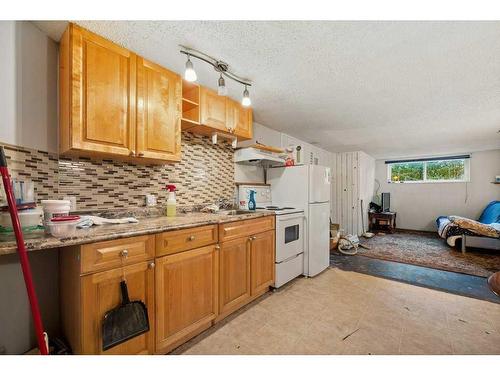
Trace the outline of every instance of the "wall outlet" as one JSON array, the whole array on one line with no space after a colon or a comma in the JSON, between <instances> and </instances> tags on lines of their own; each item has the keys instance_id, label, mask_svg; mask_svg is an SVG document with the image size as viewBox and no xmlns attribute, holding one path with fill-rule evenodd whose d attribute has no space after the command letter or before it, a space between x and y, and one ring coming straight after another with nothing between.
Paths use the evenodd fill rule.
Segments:
<instances>
[{"instance_id":1,"label":"wall outlet","mask_svg":"<svg viewBox=\"0 0 500 375\"><path fill-rule=\"evenodd\" d=\"M147 207L157 206L157 198L155 195L151 194L146 194L145 197L145 203Z\"/></svg>"}]
</instances>

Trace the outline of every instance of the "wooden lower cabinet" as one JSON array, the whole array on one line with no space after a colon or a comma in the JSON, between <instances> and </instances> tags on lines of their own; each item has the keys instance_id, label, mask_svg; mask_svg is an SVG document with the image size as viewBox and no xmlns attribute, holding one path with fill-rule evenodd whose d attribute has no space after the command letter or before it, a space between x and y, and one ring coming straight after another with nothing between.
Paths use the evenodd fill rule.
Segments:
<instances>
[{"instance_id":1,"label":"wooden lower cabinet","mask_svg":"<svg viewBox=\"0 0 500 375\"><path fill-rule=\"evenodd\" d=\"M251 249L250 253L251 263L251 295L254 296L262 293L266 291L274 284L275 274L275 231L267 231L253 236L251 242Z\"/></svg>"},{"instance_id":2,"label":"wooden lower cabinet","mask_svg":"<svg viewBox=\"0 0 500 375\"><path fill-rule=\"evenodd\" d=\"M248 302L251 296L250 283L250 252L249 237L241 237L236 239L221 243L220 254L220 273L219 278L220 282L219 291L219 319L223 318L239 308Z\"/></svg>"},{"instance_id":3,"label":"wooden lower cabinet","mask_svg":"<svg viewBox=\"0 0 500 375\"><path fill-rule=\"evenodd\" d=\"M209 327L217 316L218 286L219 272L218 245L211 245L197 249L157 258L156 263L156 353L166 353Z\"/></svg>"},{"instance_id":4,"label":"wooden lower cabinet","mask_svg":"<svg viewBox=\"0 0 500 375\"><path fill-rule=\"evenodd\" d=\"M61 249L59 262L60 272L61 317L63 333L76 354L142 354L167 353L208 328L215 322L227 316L266 292L274 281L275 239L274 216L215 225L202 226L174 232L161 233L154 236L141 236ZM120 284L124 276L127 283L130 300L142 300L147 306L150 325L150 331L105 351L102 350L102 321L106 312L120 305L121 301ZM221 238L217 245L218 232Z\"/></svg>"},{"instance_id":5,"label":"wooden lower cabinet","mask_svg":"<svg viewBox=\"0 0 500 375\"><path fill-rule=\"evenodd\" d=\"M76 350L77 353L92 354L149 354L154 352L154 334L155 330L154 307L154 268L151 262L143 262L137 264L84 276L81 277L81 329L81 350ZM120 305L121 301L120 284L124 275L126 281L130 300L139 300L144 302L147 306L150 325L150 331L105 351L102 350L102 333L101 326L103 317L106 312Z\"/></svg>"}]
</instances>

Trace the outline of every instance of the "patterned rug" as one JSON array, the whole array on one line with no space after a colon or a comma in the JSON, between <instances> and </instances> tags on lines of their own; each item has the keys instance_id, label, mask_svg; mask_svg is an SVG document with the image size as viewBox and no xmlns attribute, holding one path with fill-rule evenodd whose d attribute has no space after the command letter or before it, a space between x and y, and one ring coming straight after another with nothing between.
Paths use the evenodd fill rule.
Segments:
<instances>
[{"instance_id":1,"label":"patterned rug","mask_svg":"<svg viewBox=\"0 0 500 375\"><path fill-rule=\"evenodd\" d=\"M491 250L468 249L466 254L462 254L460 250L448 246L437 234L425 232L397 232L393 234L377 235L370 239L362 239L362 242L371 248L370 250L361 248L358 249L358 255L374 258L411 264L455 272L485 277L490 275L495 272L500 271L500 252Z\"/></svg>"}]
</instances>

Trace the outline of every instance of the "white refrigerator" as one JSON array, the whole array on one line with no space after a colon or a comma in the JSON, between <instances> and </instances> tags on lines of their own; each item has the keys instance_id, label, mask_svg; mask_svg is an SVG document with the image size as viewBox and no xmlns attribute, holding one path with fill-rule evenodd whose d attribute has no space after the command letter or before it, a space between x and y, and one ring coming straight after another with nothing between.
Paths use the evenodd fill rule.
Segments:
<instances>
[{"instance_id":1,"label":"white refrigerator","mask_svg":"<svg viewBox=\"0 0 500 375\"><path fill-rule=\"evenodd\" d=\"M316 165L299 165L301 166L268 168L267 173L267 181L271 186L271 191L273 204L282 207L302 208L305 213L306 226L304 260L304 276L314 276L326 269L329 265L329 239L331 176L330 168Z\"/></svg>"}]
</instances>

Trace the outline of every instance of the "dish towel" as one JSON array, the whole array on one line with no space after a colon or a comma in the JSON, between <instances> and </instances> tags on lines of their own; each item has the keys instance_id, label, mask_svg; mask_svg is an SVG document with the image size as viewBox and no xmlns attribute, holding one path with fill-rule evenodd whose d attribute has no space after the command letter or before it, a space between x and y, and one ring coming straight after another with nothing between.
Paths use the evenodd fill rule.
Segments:
<instances>
[{"instance_id":1,"label":"dish towel","mask_svg":"<svg viewBox=\"0 0 500 375\"><path fill-rule=\"evenodd\" d=\"M133 217L129 217L116 219L109 219L96 216L82 216L76 227L81 229L85 228L89 228L93 225L116 224L134 223L138 223L137 219Z\"/></svg>"}]
</instances>

